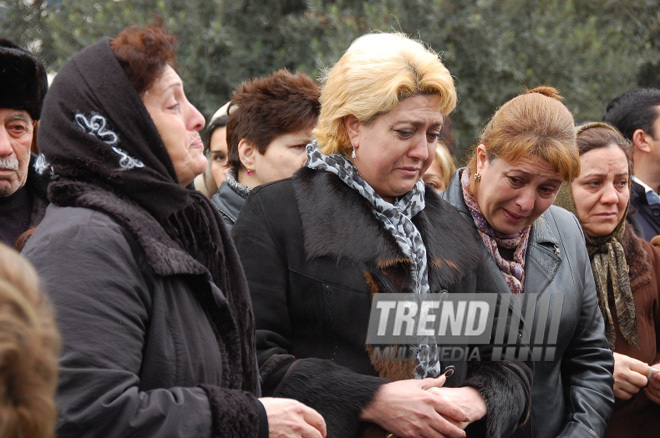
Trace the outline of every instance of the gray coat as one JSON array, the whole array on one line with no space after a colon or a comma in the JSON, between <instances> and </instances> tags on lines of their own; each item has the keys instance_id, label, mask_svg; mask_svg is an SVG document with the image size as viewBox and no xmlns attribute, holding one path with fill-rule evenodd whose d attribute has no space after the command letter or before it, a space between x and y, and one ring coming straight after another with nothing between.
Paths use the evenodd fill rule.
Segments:
<instances>
[{"instance_id":1,"label":"gray coat","mask_svg":"<svg viewBox=\"0 0 660 438\"><path fill-rule=\"evenodd\" d=\"M211 200L214 206L220 213L224 223L230 232L242 208L247 199L232 189L225 180L221 185L217 193L212 196Z\"/></svg>"},{"instance_id":2,"label":"gray coat","mask_svg":"<svg viewBox=\"0 0 660 438\"><path fill-rule=\"evenodd\" d=\"M208 271L170 240L156 221L137 206L121 203L123 216L144 230L141 245L126 228L105 213L78 207L60 207L50 204L44 219L28 242L23 253L36 267L54 305L63 343L57 399L59 414L57 433L58 437L196 437L257 436L260 425L265 428L265 411L256 398L256 371L252 318L249 307L237 308L241 297L234 291L221 291L212 281ZM230 270L243 282L241 267L237 264ZM145 251L145 240L153 244Z\"/></svg>"},{"instance_id":3,"label":"gray coat","mask_svg":"<svg viewBox=\"0 0 660 438\"><path fill-rule=\"evenodd\" d=\"M604 335L604 325L598 305L592 271L582 232L577 218L562 208L551 206L533 225L528 244L525 268L524 294L564 294L564 298L554 361L536 361L532 389L532 412L524 436L539 437L603 437L614 403L612 385L613 357ZM473 227L475 240L481 241L462 194L459 168L442 197L456 207L468 223ZM499 268L481 243L482 254L487 257L486 268L499 274L495 277L502 289L508 289Z\"/></svg>"}]
</instances>

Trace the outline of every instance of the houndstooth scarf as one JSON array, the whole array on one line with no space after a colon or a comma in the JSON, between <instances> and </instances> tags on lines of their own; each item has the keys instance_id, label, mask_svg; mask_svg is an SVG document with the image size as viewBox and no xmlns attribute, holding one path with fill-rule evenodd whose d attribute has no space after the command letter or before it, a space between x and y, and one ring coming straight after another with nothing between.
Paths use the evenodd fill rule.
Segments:
<instances>
[{"instance_id":1,"label":"houndstooth scarf","mask_svg":"<svg viewBox=\"0 0 660 438\"><path fill-rule=\"evenodd\" d=\"M426 247L419 231L412 221L413 217L425 208L424 196L425 188L423 181L419 180L411 190L403 196L396 199L394 203L387 202L364 180L352 162L342 154L334 154L326 155L322 154L315 141L305 146L308 157L307 167L312 169L326 171L337 175L345 184L358 193L371 204L373 213L376 218L395 239L403 254L411 260L410 275L414 282L414 290L418 293L430 293ZM416 354L418 365L416 369L416 378L436 377L441 374L440 360L433 360L437 357L435 353L436 345L419 345Z\"/></svg>"}]
</instances>

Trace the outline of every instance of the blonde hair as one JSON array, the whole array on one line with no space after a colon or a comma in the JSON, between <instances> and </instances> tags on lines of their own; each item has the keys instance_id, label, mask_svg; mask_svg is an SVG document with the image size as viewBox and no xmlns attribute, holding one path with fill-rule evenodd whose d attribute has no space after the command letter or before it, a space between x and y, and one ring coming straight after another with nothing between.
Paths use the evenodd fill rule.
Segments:
<instances>
[{"instance_id":1,"label":"blonde hair","mask_svg":"<svg viewBox=\"0 0 660 438\"><path fill-rule=\"evenodd\" d=\"M334 67L329 71L323 80L324 85L321 96L321 110L317 125L313 132L323 152L327 154L340 152L348 155L351 147L343 122L345 116L352 115L362 122L370 123L379 115L391 111L405 98L417 95L437 95L441 97L438 109L442 114L448 114L455 108L457 98L452 76L434 51L400 33L372 33L360 37L354 41Z\"/></svg>"},{"instance_id":2,"label":"blonde hair","mask_svg":"<svg viewBox=\"0 0 660 438\"><path fill-rule=\"evenodd\" d=\"M444 184L445 189L448 187L450 182L453 175L456 170L456 166L455 161L453 156L449 150L445 145L441 143L437 146L434 158L434 163L438 163L442 173L441 177Z\"/></svg>"},{"instance_id":3,"label":"blonde hair","mask_svg":"<svg viewBox=\"0 0 660 438\"><path fill-rule=\"evenodd\" d=\"M58 368L57 359L60 349L60 337L55 325L54 317L50 305L40 289L38 277L33 267L14 250L0 243L0 437L50 437L54 436L57 411L54 399L57 382Z\"/></svg>"},{"instance_id":4,"label":"blonde hair","mask_svg":"<svg viewBox=\"0 0 660 438\"><path fill-rule=\"evenodd\" d=\"M575 122L571 113L561 102L562 98L557 90L551 87L541 86L528 91L512 99L501 106L481 133L480 144L484 145L490 159L501 158L512 163L525 155L532 155L545 161L569 183L580 174L580 163L576 140ZM477 155L476 150L468 165L470 173L474 173L476 169Z\"/></svg>"}]
</instances>

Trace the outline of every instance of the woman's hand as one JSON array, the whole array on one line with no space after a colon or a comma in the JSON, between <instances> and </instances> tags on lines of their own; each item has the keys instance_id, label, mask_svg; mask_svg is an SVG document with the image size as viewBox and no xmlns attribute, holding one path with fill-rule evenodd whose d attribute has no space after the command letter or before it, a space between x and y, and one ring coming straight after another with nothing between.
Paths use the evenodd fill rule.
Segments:
<instances>
[{"instance_id":1,"label":"woman's hand","mask_svg":"<svg viewBox=\"0 0 660 438\"><path fill-rule=\"evenodd\" d=\"M315 410L295 400L283 398L273 398L267 397L258 399L263 405L267 413L269 430L269 437L274 438L299 437L322 438L326 437L326 426L323 417Z\"/></svg>"},{"instance_id":2,"label":"woman's hand","mask_svg":"<svg viewBox=\"0 0 660 438\"><path fill-rule=\"evenodd\" d=\"M361 419L375 423L397 436L403 438L413 437L436 438L444 437L459 438L465 437L465 433L457 424L470 423L470 419L464 410L457 406L444 395L435 394L428 389L443 387L446 378L442 376L435 379L430 378L421 380L405 380L392 382L384 385L379 389L373 401L363 409Z\"/></svg>"},{"instance_id":3,"label":"woman's hand","mask_svg":"<svg viewBox=\"0 0 660 438\"><path fill-rule=\"evenodd\" d=\"M655 403L660 405L660 372L654 372L648 380L648 386L645 391L648 399ZM651 366L656 370L660 370L660 363Z\"/></svg>"},{"instance_id":4,"label":"woman's hand","mask_svg":"<svg viewBox=\"0 0 660 438\"><path fill-rule=\"evenodd\" d=\"M429 391L443 398L448 404L452 404L462 409L468 417L468 421L456 424L463 429L473 422L479 420L485 416L487 412L487 406L484 398L476 388L468 387L453 388L437 387L430 388Z\"/></svg>"},{"instance_id":5,"label":"woman's hand","mask_svg":"<svg viewBox=\"0 0 660 438\"><path fill-rule=\"evenodd\" d=\"M613 353L615 362L614 369L614 394L616 398L628 400L646 386L648 382L647 376L649 371L649 365L643 362L620 353Z\"/></svg>"}]
</instances>

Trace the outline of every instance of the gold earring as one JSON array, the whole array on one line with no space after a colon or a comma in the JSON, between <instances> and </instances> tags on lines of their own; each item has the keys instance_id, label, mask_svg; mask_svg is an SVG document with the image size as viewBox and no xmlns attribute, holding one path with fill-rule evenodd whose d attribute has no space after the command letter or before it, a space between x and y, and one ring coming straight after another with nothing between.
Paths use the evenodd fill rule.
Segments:
<instances>
[{"instance_id":1,"label":"gold earring","mask_svg":"<svg viewBox=\"0 0 660 438\"><path fill-rule=\"evenodd\" d=\"M474 175L474 179L476 182L480 182L481 180L481 175L479 173L475 173Z\"/></svg>"}]
</instances>

